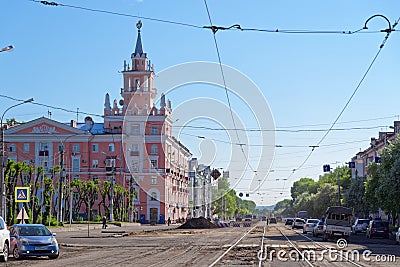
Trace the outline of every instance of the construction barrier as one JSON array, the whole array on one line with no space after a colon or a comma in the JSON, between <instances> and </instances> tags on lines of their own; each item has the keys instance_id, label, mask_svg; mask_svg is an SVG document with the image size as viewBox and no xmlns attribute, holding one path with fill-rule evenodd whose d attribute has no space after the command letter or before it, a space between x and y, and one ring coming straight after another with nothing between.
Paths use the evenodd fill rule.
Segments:
<instances>
[{"instance_id":1,"label":"construction barrier","mask_svg":"<svg viewBox=\"0 0 400 267\"><path fill-rule=\"evenodd\" d=\"M249 222L243 222L243 227L250 227L251 225L251 223Z\"/></svg>"},{"instance_id":2,"label":"construction barrier","mask_svg":"<svg viewBox=\"0 0 400 267\"><path fill-rule=\"evenodd\" d=\"M230 224L226 222L220 222L216 223L216 226L220 228L226 227L230 227Z\"/></svg>"}]
</instances>

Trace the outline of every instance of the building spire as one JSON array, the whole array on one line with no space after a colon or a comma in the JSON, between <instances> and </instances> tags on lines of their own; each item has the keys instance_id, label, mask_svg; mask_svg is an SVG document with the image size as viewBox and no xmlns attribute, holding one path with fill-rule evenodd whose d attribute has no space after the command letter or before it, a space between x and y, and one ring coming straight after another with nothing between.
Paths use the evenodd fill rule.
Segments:
<instances>
[{"instance_id":1,"label":"building spire","mask_svg":"<svg viewBox=\"0 0 400 267\"><path fill-rule=\"evenodd\" d=\"M138 33L136 45L135 50L135 54L139 54L141 56L143 53L143 49L141 39L141 32L140 34L142 25L142 23L140 19L136 24L137 30L138 28Z\"/></svg>"}]
</instances>

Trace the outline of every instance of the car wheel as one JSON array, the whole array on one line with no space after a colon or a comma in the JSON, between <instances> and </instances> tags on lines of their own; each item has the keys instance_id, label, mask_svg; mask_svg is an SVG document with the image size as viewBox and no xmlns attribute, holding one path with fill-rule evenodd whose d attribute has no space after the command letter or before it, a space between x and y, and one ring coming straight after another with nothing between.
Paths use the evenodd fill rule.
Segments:
<instances>
[{"instance_id":1,"label":"car wheel","mask_svg":"<svg viewBox=\"0 0 400 267\"><path fill-rule=\"evenodd\" d=\"M50 260L51 259L57 259L59 256L59 254L55 254L57 255L52 255L48 256Z\"/></svg>"},{"instance_id":2,"label":"car wheel","mask_svg":"<svg viewBox=\"0 0 400 267\"><path fill-rule=\"evenodd\" d=\"M20 254L17 246L15 246L13 250L13 255L16 260L19 260L23 258L24 257Z\"/></svg>"},{"instance_id":3,"label":"car wheel","mask_svg":"<svg viewBox=\"0 0 400 267\"><path fill-rule=\"evenodd\" d=\"M8 249L8 245L6 242L3 246L3 254L0 258L0 261L3 262L7 262L8 258L9 248Z\"/></svg>"}]
</instances>

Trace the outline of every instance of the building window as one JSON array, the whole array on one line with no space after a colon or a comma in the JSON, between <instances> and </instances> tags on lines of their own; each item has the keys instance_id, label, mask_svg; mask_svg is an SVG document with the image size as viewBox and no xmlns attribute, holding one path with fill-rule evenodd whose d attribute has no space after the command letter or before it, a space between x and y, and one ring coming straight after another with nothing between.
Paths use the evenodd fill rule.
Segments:
<instances>
[{"instance_id":1,"label":"building window","mask_svg":"<svg viewBox=\"0 0 400 267\"><path fill-rule=\"evenodd\" d=\"M16 146L13 144L12 143L9 147L9 152L16 152Z\"/></svg>"},{"instance_id":2,"label":"building window","mask_svg":"<svg viewBox=\"0 0 400 267\"><path fill-rule=\"evenodd\" d=\"M59 152L64 151L64 149L63 144L58 144L58 150Z\"/></svg>"},{"instance_id":3,"label":"building window","mask_svg":"<svg viewBox=\"0 0 400 267\"><path fill-rule=\"evenodd\" d=\"M134 161L136 160L132 161L132 166L131 164L132 168L133 173L134 172L138 172L139 170L138 161Z\"/></svg>"},{"instance_id":4,"label":"building window","mask_svg":"<svg viewBox=\"0 0 400 267\"><path fill-rule=\"evenodd\" d=\"M74 175L73 180L75 181L76 180L80 180L80 176L78 175Z\"/></svg>"},{"instance_id":5,"label":"building window","mask_svg":"<svg viewBox=\"0 0 400 267\"><path fill-rule=\"evenodd\" d=\"M135 79L135 85L134 90L135 92L140 89L140 80L139 79Z\"/></svg>"},{"instance_id":6,"label":"building window","mask_svg":"<svg viewBox=\"0 0 400 267\"><path fill-rule=\"evenodd\" d=\"M152 185L156 185L157 183L157 177L153 176L152 178L151 176L151 183Z\"/></svg>"},{"instance_id":7,"label":"building window","mask_svg":"<svg viewBox=\"0 0 400 267\"><path fill-rule=\"evenodd\" d=\"M98 200L98 193L95 193L93 196L93 200L96 201Z\"/></svg>"},{"instance_id":8,"label":"building window","mask_svg":"<svg viewBox=\"0 0 400 267\"><path fill-rule=\"evenodd\" d=\"M158 167L158 165L157 160L151 160L151 168L153 169L157 169Z\"/></svg>"},{"instance_id":9,"label":"building window","mask_svg":"<svg viewBox=\"0 0 400 267\"><path fill-rule=\"evenodd\" d=\"M73 147L73 152L80 152L80 145L78 144L74 144Z\"/></svg>"},{"instance_id":10,"label":"building window","mask_svg":"<svg viewBox=\"0 0 400 267\"><path fill-rule=\"evenodd\" d=\"M151 135L158 135L158 127L156 126L152 126L151 129Z\"/></svg>"},{"instance_id":11,"label":"building window","mask_svg":"<svg viewBox=\"0 0 400 267\"><path fill-rule=\"evenodd\" d=\"M132 151L139 151L139 145L137 144L132 144Z\"/></svg>"},{"instance_id":12,"label":"building window","mask_svg":"<svg viewBox=\"0 0 400 267\"><path fill-rule=\"evenodd\" d=\"M151 195L151 199L149 200L153 201L157 201L157 193L156 192L152 192Z\"/></svg>"},{"instance_id":13,"label":"building window","mask_svg":"<svg viewBox=\"0 0 400 267\"><path fill-rule=\"evenodd\" d=\"M74 201L78 201L79 199L79 193L78 192L74 192L73 195L73 197Z\"/></svg>"},{"instance_id":14,"label":"building window","mask_svg":"<svg viewBox=\"0 0 400 267\"><path fill-rule=\"evenodd\" d=\"M48 149L48 144L46 143L40 143L40 151L47 151Z\"/></svg>"},{"instance_id":15,"label":"building window","mask_svg":"<svg viewBox=\"0 0 400 267\"><path fill-rule=\"evenodd\" d=\"M98 185L99 178L98 180L98 176L93 176L92 179L96 185L97 183Z\"/></svg>"},{"instance_id":16,"label":"building window","mask_svg":"<svg viewBox=\"0 0 400 267\"><path fill-rule=\"evenodd\" d=\"M98 144L92 144L92 152L98 152L99 149Z\"/></svg>"},{"instance_id":17,"label":"building window","mask_svg":"<svg viewBox=\"0 0 400 267\"><path fill-rule=\"evenodd\" d=\"M23 147L23 151L25 152L29 152L30 150L30 144L28 143L24 143Z\"/></svg>"},{"instance_id":18,"label":"building window","mask_svg":"<svg viewBox=\"0 0 400 267\"><path fill-rule=\"evenodd\" d=\"M140 131L139 125L133 125L132 128L132 135L137 136L139 136L139 129Z\"/></svg>"},{"instance_id":19,"label":"building window","mask_svg":"<svg viewBox=\"0 0 400 267\"><path fill-rule=\"evenodd\" d=\"M108 152L114 152L115 148L114 144L112 143L111 142L108 146Z\"/></svg>"},{"instance_id":20,"label":"building window","mask_svg":"<svg viewBox=\"0 0 400 267\"><path fill-rule=\"evenodd\" d=\"M157 145L153 144L151 147L151 154L158 154L158 149Z\"/></svg>"},{"instance_id":21,"label":"building window","mask_svg":"<svg viewBox=\"0 0 400 267\"><path fill-rule=\"evenodd\" d=\"M98 168L98 160L92 160L92 168Z\"/></svg>"},{"instance_id":22,"label":"building window","mask_svg":"<svg viewBox=\"0 0 400 267\"><path fill-rule=\"evenodd\" d=\"M78 158L73 158L72 165L72 171L75 172L79 171L80 169L80 159Z\"/></svg>"}]
</instances>

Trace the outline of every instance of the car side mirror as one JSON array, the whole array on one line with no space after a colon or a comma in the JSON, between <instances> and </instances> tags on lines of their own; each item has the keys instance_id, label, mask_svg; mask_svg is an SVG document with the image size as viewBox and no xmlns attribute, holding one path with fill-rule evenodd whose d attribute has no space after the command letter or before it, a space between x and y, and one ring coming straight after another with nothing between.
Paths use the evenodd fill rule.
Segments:
<instances>
[{"instance_id":1,"label":"car side mirror","mask_svg":"<svg viewBox=\"0 0 400 267\"><path fill-rule=\"evenodd\" d=\"M56 234L57 233L52 233L52 237L53 235L55 238Z\"/></svg>"}]
</instances>

